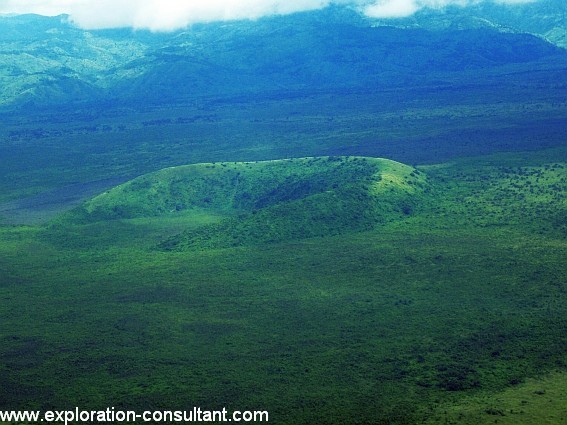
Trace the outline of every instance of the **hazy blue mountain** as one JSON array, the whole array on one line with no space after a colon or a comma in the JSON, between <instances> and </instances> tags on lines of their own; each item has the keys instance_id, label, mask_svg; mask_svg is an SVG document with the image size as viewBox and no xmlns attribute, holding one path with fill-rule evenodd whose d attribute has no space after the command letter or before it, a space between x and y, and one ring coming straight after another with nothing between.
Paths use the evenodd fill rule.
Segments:
<instances>
[{"instance_id":1,"label":"hazy blue mountain","mask_svg":"<svg viewBox=\"0 0 567 425\"><path fill-rule=\"evenodd\" d=\"M168 41L167 45L136 63L147 71L132 79L121 82L119 92L123 96L137 96L142 92L146 98L184 99L196 94L247 93L280 90L359 88L393 85L423 84L429 79L456 72L493 68L500 65L528 63L560 53L557 48L530 35L501 33L493 30L477 29L433 32L416 29L402 29L387 27L365 27L343 24L322 24L315 20L298 26L291 18L279 18L271 26L253 25L254 32L236 25L227 32L204 44L196 43L194 34L186 33Z\"/></svg>"},{"instance_id":2,"label":"hazy blue mountain","mask_svg":"<svg viewBox=\"0 0 567 425\"><path fill-rule=\"evenodd\" d=\"M567 48L567 3L563 0L539 0L531 3L508 5L490 2L483 2L465 8L459 7L452 7L438 10L434 9L425 9L408 18L399 19L377 20L376 23L383 25L392 25L405 28L447 29L470 28L494 28L502 31L521 32L530 33L541 37L563 48Z\"/></svg>"},{"instance_id":3,"label":"hazy blue mountain","mask_svg":"<svg viewBox=\"0 0 567 425\"><path fill-rule=\"evenodd\" d=\"M2 105L49 105L81 101L117 100L121 102L179 102L205 95L232 94L236 95L324 89L365 88L388 85L422 85L431 80L452 79L455 72L486 70L506 65L518 65L540 61L547 63L567 63L566 52L533 35L500 30L498 25L476 25L474 19L465 19L454 8L443 14L423 13L413 19L415 29L384 26L347 8L331 7L320 11L249 21L195 25L187 30L164 34L126 30L84 31L69 24L65 16L51 18L29 15L0 18L0 97ZM440 16L452 24L438 25Z\"/></svg>"},{"instance_id":4,"label":"hazy blue mountain","mask_svg":"<svg viewBox=\"0 0 567 425\"><path fill-rule=\"evenodd\" d=\"M55 103L64 102L74 98L91 98L100 94L100 90L111 85L115 78L126 78L124 65L141 56L147 51L147 46L128 37L110 37L81 30L67 23L65 17L52 18L33 15L0 18L0 98L4 104L14 102Z\"/></svg>"}]
</instances>

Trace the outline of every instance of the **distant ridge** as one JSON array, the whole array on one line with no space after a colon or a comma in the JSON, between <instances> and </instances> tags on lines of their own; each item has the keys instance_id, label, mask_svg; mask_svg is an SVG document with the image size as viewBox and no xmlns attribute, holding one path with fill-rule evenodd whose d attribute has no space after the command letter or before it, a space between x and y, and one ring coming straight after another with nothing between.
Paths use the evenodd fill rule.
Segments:
<instances>
[{"instance_id":1,"label":"distant ridge","mask_svg":"<svg viewBox=\"0 0 567 425\"><path fill-rule=\"evenodd\" d=\"M429 80L451 80L453 74L471 70L481 71L513 64L531 71L539 61L566 61L567 52L535 36L511 32L497 21L480 16L461 16L453 8L443 14L424 12L406 20L383 22L364 18L348 8L332 7L323 10L250 21L203 24L172 33L155 33L125 29L85 31L71 25L64 16L50 17L27 15L0 18L0 108L6 108L110 102L121 105L165 104L191 101L204 96L241 95L307 90L320 90L422 85ZM551 30L558 33L560 26Z\"/></svg>"},{"instance_id":2,"label":"distant ridge","mask_svg":"<svg viewBox=\"0 0 567 425\"><path fill-rule=\"evenodd\" d=\"M483 28L494 28L504 32L527 33L540 37L562 48L567 48L567 3L563 0L540 0L521 4L508 5L500 3L485 1L465 7L456 6L437 9L424 9L409 17L397 19L376 19L375 23L381 25L392 25L404 28L422 28L432 30Z\"/></svg>"}]
</instances>

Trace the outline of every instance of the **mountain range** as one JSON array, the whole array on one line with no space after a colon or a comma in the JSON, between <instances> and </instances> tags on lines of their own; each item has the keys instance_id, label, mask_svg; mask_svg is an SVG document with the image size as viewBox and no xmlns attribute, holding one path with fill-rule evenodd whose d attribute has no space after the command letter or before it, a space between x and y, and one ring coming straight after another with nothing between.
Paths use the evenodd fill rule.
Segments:
<instances>
[{"instance_id":1,"label":"mountain range","mask_svg":"<svg viewBox=\"0 0 567 425\"><path fill-rule=\"evenodd\" d=\"M432 30L449 29L480 28L493 28L503 31L518 33L530 33L545 39L550 42L563 48L567 48L567 3L561 0L541 0L510 5L492 2L477 2L464 8L456 6L439 9L422 9L410 17L397 19L377 20L380 25L391 25L403 28L423 28Z\"/></svg>"},{"instance_id":2,"label":"mountain range","mask_svg":"<svg viewBox=\"0 0 567 425\"><path fill-rule=\"evenodd\" d=\"M126 29L87 31L74 26L66 16L48 17L33 15L5 16L0 18L0 103L4 109L35 106L106 101L125 105L185 103L201 96L279 94L306 90L367 89L374 87L425 85L438 81L454 81L456 73L473 72L481 73L507 66L500 74L510 74L510 65L521 72L522 64L540 63L536 68L565 69L567 54L561 47L565 46L565 3L553 0L546 0L512 8L488 3L469 8L452 8L422 11L410 18L384 21L368 18L347 7L333 6L317 11L265 18L254 21L197 24L185 30L168 33L156 33Z\"/></svg>"}]
</instances>

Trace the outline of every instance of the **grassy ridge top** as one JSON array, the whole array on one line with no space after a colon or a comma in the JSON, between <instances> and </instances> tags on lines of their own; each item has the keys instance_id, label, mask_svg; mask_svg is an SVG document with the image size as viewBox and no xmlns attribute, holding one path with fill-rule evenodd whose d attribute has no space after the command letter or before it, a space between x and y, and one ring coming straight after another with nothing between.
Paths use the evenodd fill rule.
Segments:
<instances>
[{"instance_id":1,"label":"grassy ridge top","mask_svg":"<svg viewBox=\"0 0 567 425\"><path fill-rule=\"evenodd\" d=\"M427 186L424 174L411 167L391 160L361 157L318 157L256 162L247 162L198 164L169 168L134 179L94 198L68 215L65 219L77 223L86 223L103 220L126 219L191 214L205 210L226 216L223 221L178 235L164 243L163 247L169 249L187 246L230 246L262 242L273 242L342 233L372 228L375 224L411 214L419 196Z\"/></svg>"}]
</instances>

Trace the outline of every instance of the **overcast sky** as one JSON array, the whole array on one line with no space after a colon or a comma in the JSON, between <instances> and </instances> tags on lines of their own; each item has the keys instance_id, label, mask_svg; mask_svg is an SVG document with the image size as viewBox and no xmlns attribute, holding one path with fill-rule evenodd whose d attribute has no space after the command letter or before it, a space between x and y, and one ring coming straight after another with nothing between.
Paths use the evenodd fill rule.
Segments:
<instances>
[{"instance_id":1,"label":"overcast sky","mask_svg":"<svg viewBox=\"0 0 567 425\"><path fill-rule=\"evenodd\" d=\"M164 31L182 28L192 23L226 20L245 19L254 19L264 16L276 14L284 14L322 8L332 3L339 4L353 4L369 17L388 18L408 16L423 8L439 8L451 5L465 6L485 1L509 4L523 4L539 0L0 0L0 14L15 13L34 13L52 16L62 14L69 14L73 22L82 28L93 29L121 27L145 28L158 31Z\"/></svg>"}]
</instances>

